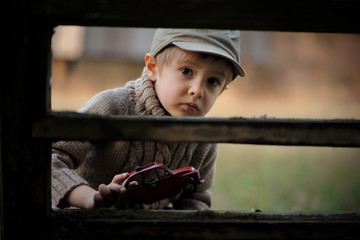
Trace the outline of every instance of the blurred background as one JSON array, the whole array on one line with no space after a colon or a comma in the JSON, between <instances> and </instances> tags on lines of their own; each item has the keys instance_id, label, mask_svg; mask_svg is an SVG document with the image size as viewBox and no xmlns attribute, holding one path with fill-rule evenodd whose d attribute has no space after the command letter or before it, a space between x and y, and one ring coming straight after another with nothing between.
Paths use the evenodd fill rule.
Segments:
<instances>
[{"instance_id":1,"label":"blurred background","mask_svg":"<svg viewBox=\"0 0 360 240\"><path fill-rule=\"evenodd\" d=\"M343 34L270 32L241 31L241 63L246 73L245 78L237 78L230 84L230 88L221 94L208 116L213 117L321 118L330 119L338 118L360 119L360 35ZM216 168L216 178L215 185L211 190L213 194L213 210L250 210L254 209L267 210L360 210L360 148L299 147L250 145L234 144L219 144L219 155ZM155 29L60 26L55 29L52 44L53 56L51 102L53 111L71 110L75 111L90 98L97 93L110 88L121 87L128 81L138 78L144 66L144 55L149 51Z\"/></svg>"}]
</instances>

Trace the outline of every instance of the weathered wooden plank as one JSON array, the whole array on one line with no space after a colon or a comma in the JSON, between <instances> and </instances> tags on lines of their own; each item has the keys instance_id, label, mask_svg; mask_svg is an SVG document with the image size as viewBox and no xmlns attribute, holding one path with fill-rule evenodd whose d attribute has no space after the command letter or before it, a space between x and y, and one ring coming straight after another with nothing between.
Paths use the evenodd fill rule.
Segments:
<instances>
[{"instance_id":1,"label":"weathered wooden plank","mask_svg":"<svg viewBox=\"0 0 360 240\"><path fill-rule=\"evenodd\" d=\"M97 141L114 140L137 140L162 141L218 142L260 144L298 145L360 147L360 120L328 120L294 119L282 119L216 118L187 118L165 117L141 117L131 116L127 117L115 116L106 116L72 113L54 112L46 118L35 121L33 127L33 136L37 138L50 138L56 140L60 139L65 140L93 140Z\"/></svg>"},{"instance_id":2,"label":"weathered wooden plank","mask_svg":"<svg viewBox=\"0 0 360 240\"><path fill-rule=\"evenodd\" d=\"M357 231L360 225L360 212L337 212L333 213L315 212L256 212L234 211L229 212L221 211L139 211L129 210L123 211L103 209L93 211L86 211L80 210L58 211L51 213L46 225L45 235L47 239L111 239L121 237L121 239L134 239L138 238L155 239L267 239L353 239L359 235Z\"/></svg>"},{"instance_id":3,"label":"weathered wooden plank","mask_svg":"<svg viewBox=\"0 0 360 240\"><path fill-rule=\"evenodd\" d=\"M245 30L297 31L314 32L341 32L360 33L360 16L358 12L359 2L355 0L291 0L223 0L174 0L170 1L156 0L149 1L141 0L136 1L132 0L108 0L104 1L96 0L47 0L33 10L35 16L49 20L56 24L76 25L146 27L178 27L229 28Z\"/></svg>"},{"instance_id":4,"label":"weathered wooden plank","mask_svg":"<svg viewBox=\"0 0 360 240\"><path fill-rule=\"evenodd\" d=\"M35 118L44 117L49 109L49 84L51 52L50 47L52 32L52 28L44 22L34 24L29 16L29 9L30 1L21 0L9 2L6 7L6 19L4 52L5 65L2 70L5 77L0 86L0 105L1 124L0 128L1 140L0 174L2 187L0 212L2 220L0 228L1 234L0 238L6 240L32 238L39 234L40 225L47 216L50 208L50 165L51 143L48 139L33 139L32 134L32 123Z\"/></svg>"}]
</instances>

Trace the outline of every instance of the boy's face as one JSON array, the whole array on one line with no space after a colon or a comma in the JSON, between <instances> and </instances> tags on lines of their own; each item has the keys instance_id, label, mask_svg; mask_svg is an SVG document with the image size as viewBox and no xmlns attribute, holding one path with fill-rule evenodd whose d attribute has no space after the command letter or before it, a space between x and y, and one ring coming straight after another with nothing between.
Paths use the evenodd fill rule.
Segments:
<instances>
[{"instance_id":1,"label":"boy's face","mask_svg":"<svg viewBox=\"0 0 360 240\"><path fill-rule=\"evenodd\" d=\"M164 64L160 69L153 55L147 54L146 59L146 64L149 77L154 83L156 93L160 102L169 114L173 116L205 116L210 110L214 104L217 98L224 88L227 81L232 75L232 69L230 65L226 60L208 55L204 57L204 55L186 51L186 54L179 58L173 56L169 62ZM147 66L152 60L154 64L151 66Z\"/></svg>"}]
</instances>

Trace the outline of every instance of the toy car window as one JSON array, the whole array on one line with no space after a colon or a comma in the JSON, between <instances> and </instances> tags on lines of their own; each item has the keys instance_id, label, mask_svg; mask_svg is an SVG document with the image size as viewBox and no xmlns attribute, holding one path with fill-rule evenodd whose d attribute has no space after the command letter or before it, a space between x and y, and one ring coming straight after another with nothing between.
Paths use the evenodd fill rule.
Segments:
<instances>
[{"instance_id":1,"label":"toy car window","mask_svg":"<svg viewBox=\"0 0 360 240\"><path fill-rule=\"evenodd\" d=\"M164 178L164 177L168 172L164 169L160 167L152 169L148 171L147 171L145 176L145 180L147 184L151 184L156 182Z\"/></svg>"},{"instance_id":2,"label":"toy car window","mask_svg":"<svg viewBox=\"0 0 360 240\"><path fill-rule=\"evenodd\" d=\"M164 169L165 173L163 177L163 179L169 178L171 175L171 173L169 171L165 170Z\"/></svg>"}]
</instances>

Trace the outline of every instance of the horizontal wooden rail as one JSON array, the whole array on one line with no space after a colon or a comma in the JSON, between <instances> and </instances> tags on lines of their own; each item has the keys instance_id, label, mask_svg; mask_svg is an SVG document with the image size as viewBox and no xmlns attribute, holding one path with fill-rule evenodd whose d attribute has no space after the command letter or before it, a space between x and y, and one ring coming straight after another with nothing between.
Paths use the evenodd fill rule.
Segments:
<instances>
[{"instance_id":1,"label":"horizontal wooden rail","mask_svg":"<svg viewBox=\"0 0 360 240\"><path fill-rule=\"evenodd\" d=\"M33 136L37 138L49 138L55 140L91 140L95 141L118 140L174 141L239 143L254 144L299 145L324 146L360 147L360 120L322 120L300 119L274 119L252 118L191 118L163 117L107 116L84 114L69 112L52 112L48 117L35 121L33 125Z\"/></svg>"},{"instance_id":2,"label":"horizontal wooden rail","mask_svg":"<svg viewBox=\"0 0 360 240\"><path fill-rule=\"evenodd\" d=\"M100 209L95 211L74 210L66 211L58 211L51 213L46 225L44 234L47 239L114 239L118 238L125 239L247 239L357 239L360 222L360 212L333 212L329 213L319 212L276 212L272 211L258 212L233 211L229 212L221 211L139 211L129 210L123 211Z\"/></svg>"},{"instance_id":3,"label":"horizontal wooden rail","mask_svg":"<svg viewBox=\"0 0 360 240\"><path fill-rule=\"evenodd\" d=\"M149 1L143 0L76 0L46 0L33 9L33 15L57 25L115 26L138 27L180 27L227 28L247 30L294 31L317 32L327 32L360 33L359 1L355 0L251 0L174 0L170 1L156 0Z\"/></svg>"}]
</instances>

